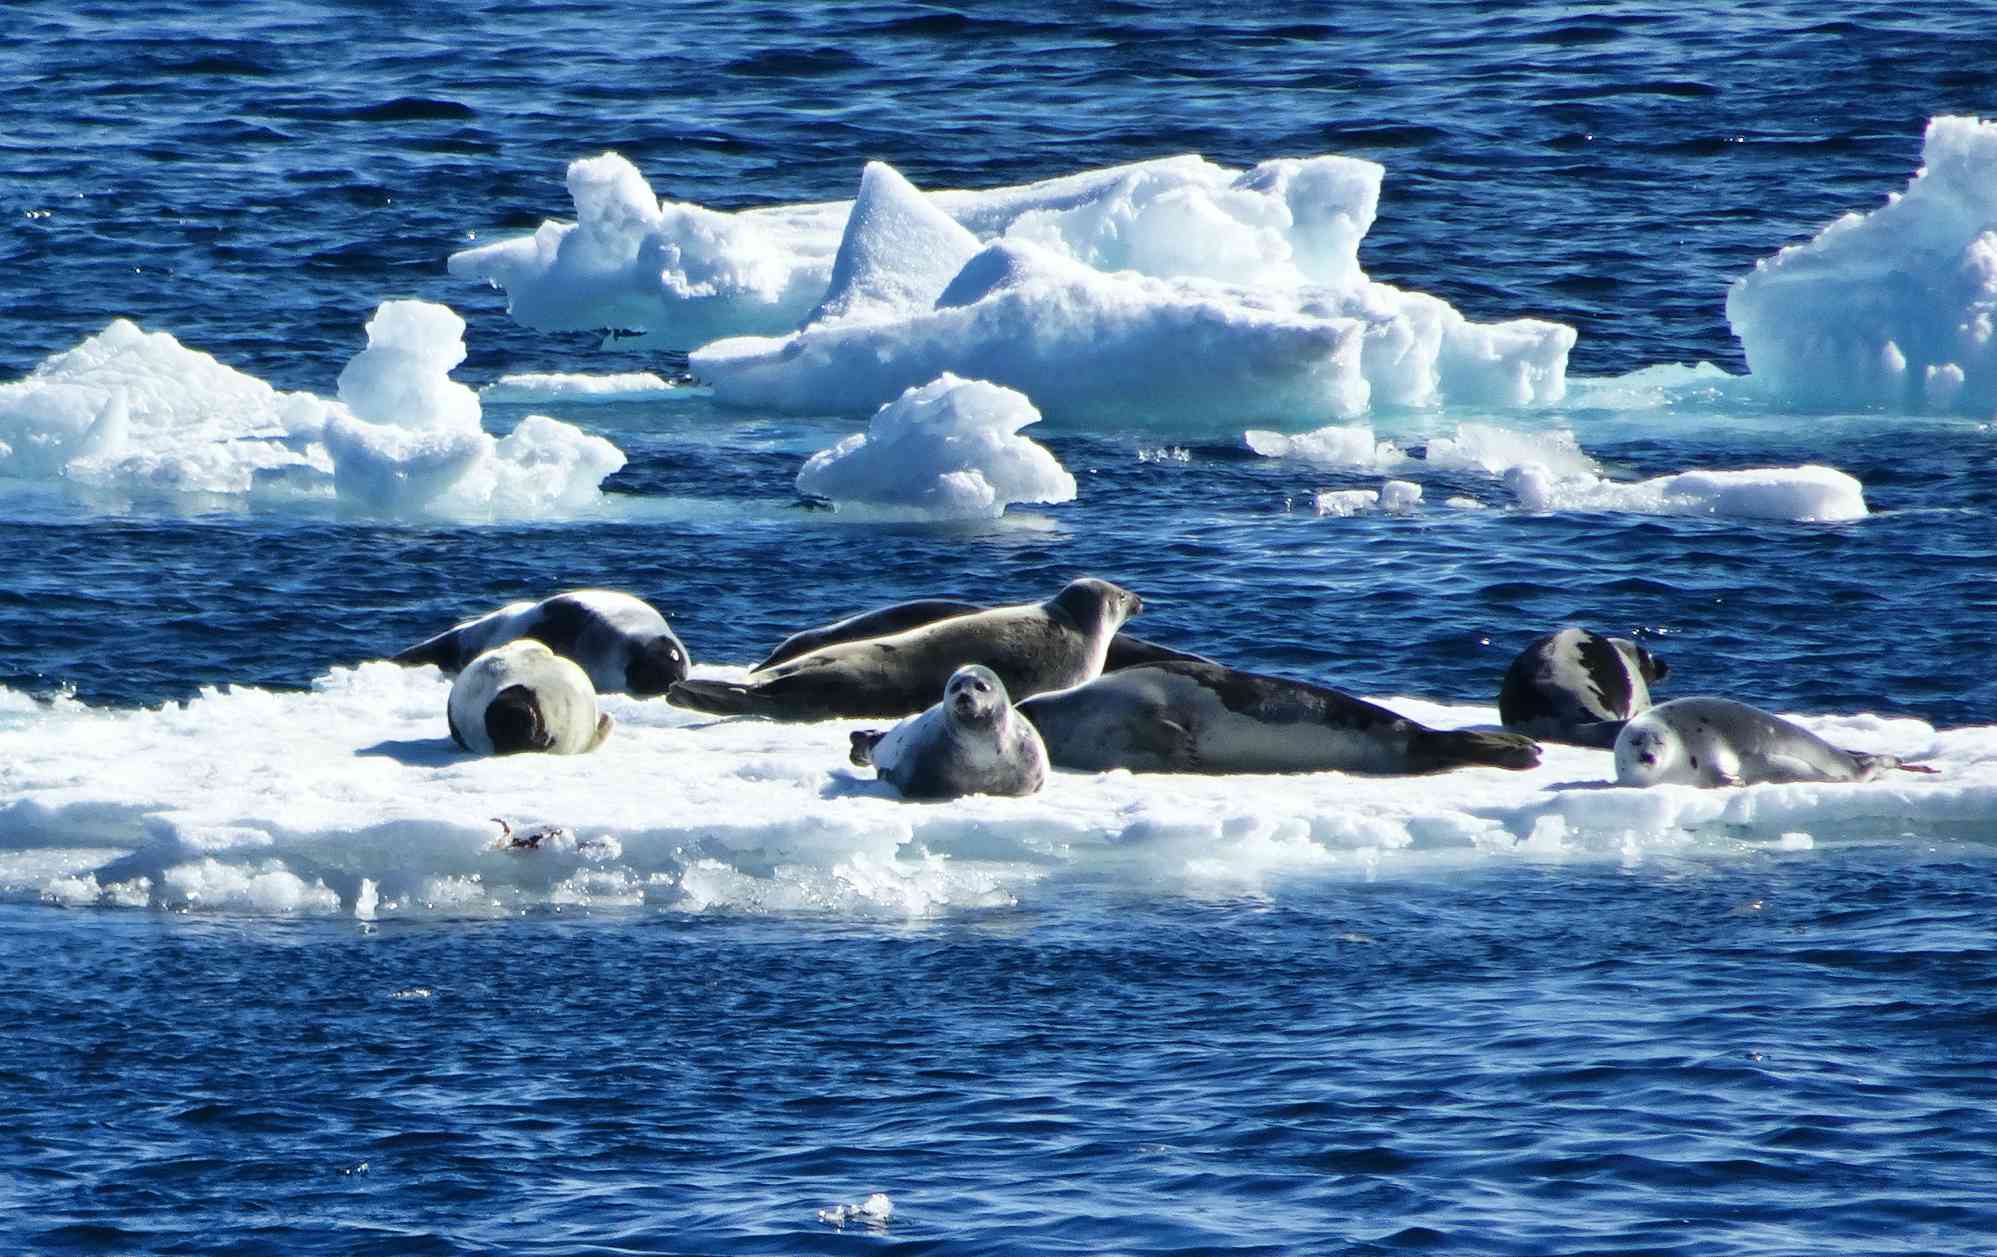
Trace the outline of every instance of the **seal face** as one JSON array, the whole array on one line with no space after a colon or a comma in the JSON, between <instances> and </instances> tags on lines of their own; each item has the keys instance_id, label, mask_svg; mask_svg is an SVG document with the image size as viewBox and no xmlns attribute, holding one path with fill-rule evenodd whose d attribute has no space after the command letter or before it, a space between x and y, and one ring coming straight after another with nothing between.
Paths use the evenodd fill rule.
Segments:
<instances>
[{"instance_id":1,"label":"seal face","mask_svg":"<svg viewBox=\"0 0 1997 1257\"><path fill-rule=\"evenodd\" d=\"M1631 639L1602 637L1582 628L1570 627L1536 638L1510 663L1499 694L1500 717L1504 727L1533 737L1605 748L1612 746L1624 722L1652 706L1648 685L1668 676L1668 664Z\"/></svg>"},{"instance_id":2,"label":"seal face","mask_svg":"<svg viewBox=\"0 0 1997 1257\"><path fill-rule=\"evenodd\" d=\"M617 591L591 589L566 592L537 602L520 600L470 620L391 657L392 661L408 665L433 664L449 674L460 671L481 654L515 639L534 638L586 670L597 693L622 692L640 696L660 695L686 676L690 660L684 647L660 613L640 598Z\"/></svg>"},{"instance_id":3,"label":"seal face","mask_svg":"<svg viewBox=\"0 0 1997 1257\"><path fill-rule=\"evenodd\" d=\"M1040 790L1049 768L1048 753L1035 727L1015 711L1002 681L988 668L970 664L952 673L940 702L886 731L858 731L852 734L852 760L857 764L870 764L907 799L938 800L976 794L1024 797Z\"/></svg>"},{"instance_id":4,"label":"seal face","mask_svg":"<svg viewBox=\"0 0 1997 1257\"><path fill-rule=\"evenodd\" d=\"M675 704L717 714L753 714L794 721L839 717L902 717L926 710L959 667L973 662L992 670L1010 695L1023 696L1080 684L1101 673L1111 640L1126 619L1142 607L1140 598L1108 581L1086 578L1071 582L1051 600L948 617L890 635L826 645L754 674L747 682L681 681L667 695Z\"/></svg>"},{"instance_id":5,"label":"seal face","mask_svg":"<svg viewBox=\"0 0 1997 1257\"><path fill-rule=\"evenodd\" d=\"M1796 724L1762 710L1725 698L1698 696L1667 701L1628 721L1614 743L1617 785L1687 784L1704 787L1789 782L1863 782L1903 765L1897 757L1844 751Z\"/></svg>"},{"instance_id":6,"label":"seal face","mask_svg":"<svg viewBox=\"0 0 1997 1257\"><path fill-rule=\"evenodd\" d=\"M1519 734L1434 730L1349 694L1304 682L1238 670L1207 662L1170 661L1111 672L1082 686L1022 700L1018 710L1040 730L1054 766L1085 771L1182 772L1211 774L1334 771L1391 775L1420 774L1476 765L1522 770L1539 764L1539 747Z\"/></svg>"},{"instance_id":7,"label":"seal face","mask_svg":"<svg viewBox=\"0 0 1997 1257\"><path fill-rule=\"evenodd\" d=\"M598 712L594 688L581 668L534 639L517 639L478 656L456 676L448 701L447 716L453 740L467 751L490 755L525 753L577 754L593 750L606 739L612 724L610 716Z\"/></svg>"},{"instance_id":8,"label":"seal face","mask_svg":"<svg viewBox=\"0 0 1997 1257\"><path fill-rule=\"evenodd\" d=\"M808 652L828 646L886 636L953 617L978 613L990 609L983 605L950 598L925 598L873 609L824 625L793 633L750 669L752 673L764 671ZM1103 669L1109 672L1138 664L1176 659L1205 661L1203 657L1144 640L1120 631L1112 638Z\"/></svg>"}]
</instances>

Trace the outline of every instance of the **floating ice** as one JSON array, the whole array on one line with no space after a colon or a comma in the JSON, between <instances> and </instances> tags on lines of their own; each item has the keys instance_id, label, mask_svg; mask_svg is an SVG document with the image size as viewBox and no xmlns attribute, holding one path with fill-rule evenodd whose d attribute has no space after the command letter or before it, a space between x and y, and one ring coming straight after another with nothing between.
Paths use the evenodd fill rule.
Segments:
<instances>
[{"instance_id":1,"label":"floating ice","mask_svg":"<svg viewBox=\"0 0 1997 1257\"><path fill-rule=\"evenodd\" d=\"M796 478L798 491L842 504L910 511L932 517L997 517L1010 502L1064 502L1076 497L1076 482L1047 449L1017 433L1041 416L1020 393L981 381L965 381L947 373L924 386L911 389L875 414L866 433L853 435L811 457Z\"/></svg>"},{"instance_id":2,"label":"floating ice","mask_svg":"<svg viewBox=\"0 0 1997 1257\"><path fill-rule=\"evenodd\" d=\"M1251 451L1266 457L1298 459L1325 466L1363 468L1391 467L1406 461L1408 457L1395 442L1377 439L1372 427L1362 424L1331 426L1296 435L1253 429L1244 432L1243 441Z\"/></svg>"},{"instance_id":3,"label":"floating ice","mask_svg":"<svg viewBox=\"0 0 1997 1257\"><path fill-rule=\"evenodd\" d=\"M494 404L601 403L643 399L676 398L702 394L704 390L678 386L651 372L628 372L599 375L560 373L524 373L504 375L479 389L480 401Z\"/></svg>"},{"instance_id":4,"label":"floating ice","mask_svg":"<svg viewBox=\"0 0 1997 1257\"><path fill-rule=\"evenodd\" d=\"M1547 744L1542 767L1523 773L1471 768L1440 778L1372 778L1334 773L1211 778L1055 772L1038 796L911 806L846 765L850 722L717 721L658 701L604 695L619 732L592 756L484 758L457 751L444 724L449 682L433 669L372 663L322 676L307 693L224 688L154 709L97 709L63 698L43 705L0 691L0 899L233 912L395 916L503 914L539 904L627 910L829 913L897 917L983 910L1058 891L1065 878L1125 880L1148 889L1267 888L1287 876L1453 869L1465 858L1624 857L1695 847L1723 852L1805 831L1819 844L1989 829L1997 820L1997 727L1935 731L1920 721L1864 716L1791 716L1835 744L1932 765L1936 775L1893 774L1869 783L1615 789L1609 752ZM1495 707L1385 698L1385 705L1438 728L1495 724ZM531 850L501 849L497 816L518 835L555 825L574 837ZM644 786L672 764L672 799ZM740 678L741 669L701 666L697 675Z\"/></svg>"},{"instance_id":5,"label":"floating ice","mask_svg":"<svg viewBox=\"0 0 1997 1257\"><path fill-rule=\"evenodd\" d=\"M545 416L527 416L505 439L495 439L480 427L481 404L475 392L449 378L449 371L464 359L463 320L444 306L418 301L385 301L367 326L369 344L341 373L338 390L346 411L327 420L323 439L333 462L334 481L342 500L377 510L536 514L551 508L574 509L595 498L601 480L623 466L624 455L606 440Z\"/></svg>"},{"instance_id":6,"label":"floating ice","mask_svg":"<svg viewBox=\"0 0 1997 1257\"><path fill-rule=\"evenodd\" d=\"M876 1228L884 1227L893 1215L893 1201L884 1193L875 1192L856 1204L842 1204L818 1211L817 1216L819 1221L842 1228L848 1222L860 1222Z\"/></svg>"},{"instance_id":7,"label":"floating ice","mask_svg":"<svg viewBox=\"0 0 1997 1257\"><path fill-rule=\"evenodd\" d=\"M1382 167L1338 156L1269 161L1242 173L1188 156L1095 171L1020 187L924 194L880 162L866 167L856 201L727 214L654 201L640 173L611 153L570 165L576 224L546 223L536 235L453 254L451 272L506 287L513 316L536 328L633 328L666 345L699 346L693 366L723 401L793 410L866 412L946 370L1026 391L1049 418L1121 418L1210 431L1222 416L1298 424L1360 413L1369 405L1533 404L1561 397L1572 329L1531 319L1476 326L1439 299L1366 280L1356 250L1375 218Z\"/></svg>"},{"instance_id":8,"label":"floating ice","mask_svg":"<svg viewBox=\"0 0 1997 1257\"><path fill-rule=\"evenodd\" d=\"M1904 191L1870 214L1847 213L1806 244L1785 248L1731 285L1725 309L1755 378L1787 404L1808 409L1879 409L1988 415L1997 405L1997 124L1972 117L1935 117L1926 129L1922 166Z\"/></svg>"},{"instance_id":9,"label":"floating ice","mask_svg":"<svg viewBox=\"0 0 1997 1257\"><path fill-rule=\"evenodd\" d=\"M1533 462L1558 476L1591 476L1600 473L1599 463L1581 450L1574 434L1566 430L1527 432L1481 423L1460 423L1454 437L1440 436L1428 440L1425 453L1427 463L1435 468L1477 470L1496 476L1515 466Z\"/></svg>"},{"instance_id":10,"label":"floating ice","mask_svg":"<svg viewBox=\"0 0 1997 1257\"><path fill-rule=\"evenodd\" d=\"M530 416L498 441L480 428L480 399L448 374L464 358L463 321L442 305L403 301L383 303L368 326L369 343L340 373L338 401L283 392L183 346L167 333L147 333L123 319L68 352L49 357L25 379L0 386L0 477L60 480L106 490L338 499L379 512L529 513L582 507L596 498L600 481L623 465L623 455L608 442L548 417Z\"/></svg>"},{"instance_id":11,"label":"floating ice","mask_svg":"<svg viewBox=\"0 0 1997 1257\"><path fill-rule=\"evenodd\" d=\"M1354 489L1319 492L1313 496L1314 512L1319 517L1347 517L1375 512L1396 515L1411 514L1418 510L1423 491L1419 485L1409 481L1387 480L1379 490Z\"/></svg>"},{"instance_id":12,"label":"floating ice","mask_svg":"<svg viewBox=\"0 0 1997 1257\"><path fill-rule=\"evenodd\" d=\"M94 487L222 494L248 493L258 472L299 466L323 474L331 469L323 451L307 452L303 447L324 422L328 404L304 394L285 394L198 351L187 349L167 333L148 333L119 318L75 348L47 358L22 380L0 385L0 476L28 479L62 478Z\"/></svg>"},{"instance_id":13,"label":"floating ice","mask_svg":"<svg viewBox=\"0 0 1997 1257\"><path fill-rule=\"evenodd\" d=\"M1690 471L1639 482L1615 482L1588 473L1558 475L1539 463L1529 463L1508 469L1502 477L1524 510L1615 511L1651 514L1705 515L1801 522L1832 522L1865 518L1868 514L1861 483L1847 473L1825 466L1714 471Z\"/></svg>"}]
</instances>

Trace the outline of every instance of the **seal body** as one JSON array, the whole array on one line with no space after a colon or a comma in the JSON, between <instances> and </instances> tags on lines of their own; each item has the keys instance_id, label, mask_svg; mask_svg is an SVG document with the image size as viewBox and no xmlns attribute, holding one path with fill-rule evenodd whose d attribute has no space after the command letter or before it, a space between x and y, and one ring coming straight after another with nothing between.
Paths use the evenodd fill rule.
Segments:
<instances>
[{"instance_id":1,"label":"seal body","mask_svg":"<svg viewBox=\"0 0 1997 1257\"><path fill-rule=\"evenodd\" d=\"M1047 602L1003 607L942 619L889 635L823 646L753 675L746 683L694 680L674 684L667 697L676 704L716 714L753 714L788 720L812 720L839 717L902 717L926 710L960 666L974 663L990 668L1011 695L1022 696L1078 685L1101 673L1112 637L1142 603L1136 595L1104 580L1085 578L1073 581Z\"/></svg>"},{"instance_id":2,"label":"seal body","mask_svg":"<svg viewBox=\"0 0 1997 1257\"><path fill-rule=\"evenodd\" d=\"M537 639L518 639L480 655L458 673L450 692L447 717L454 742L477 754L500 755L528 752L576 754L593 750L608 737L612 718L598 712L595 692L586 673L576 663L557 655Z\"/></svg>"},{"instance_id":3,"label":"seal body","mask_svg":"<svg viewBox=\"0 0 1997 1257\"><path fill-rule=\"evenodd\" d=\"M1649 685L1668 675L1667 663L1630 639L1604 637L1575 626L1536 638L1510 663L1498 697L1503 727L1538 739L1606 748L1613 746L1624 722L1652 706Z\"/></svg>"},{"instance_id":4,"label":"seal body","mask_svg":"<svg viewBox=\"0 0 1997 1257\"><path fill-rule=\"evenodd\" d=\"M1477 764L1523 771L1539 764L1539 747L1518 734L1434 730L1349 694L1317 685L1200 662L1170 661L1111 672L1082 686L1021 701L1019 711L1039 729L1054 766L1085 771L1181 772L1214 774L1335 771L1389 775L1424 774Z\"/></svg>"},{"instance_id":5,"label":"seal body","mask_svg":"<svg viewBox=\"0 0 1997 1257\"><path fill-rule=\"evenodd\" d=\"M859 731L851 734L853 763L870 764L907 799L940 800L975 794L1026 796L1040 790L1050 765L1046 748L1034 726L1014 710L1002 681L988 668L971 664L953 673L939 702L887 731Z\"/></svg>"},{"instance_id":6,"label":"seal body","mask_svg":"<svg viewBox=\"0 0 1997 1257\"><path fill-rule=\"evenodd\" d=\"M658 611L636 596L616 591L591 589L567 592L537 602L518 601L464 623L390 657L394 662L410 665L433 664L448 673L458 672L483 653L518 638L534 638L586 670L597 692L621 692L641 696L661 695L687 674L689 659L679 639Z\"/></svg>"},{"instance_id":7,"label":"seal body","mask_svg":"<svg viewBox=\"0 0 1997 1257\"><path fill-rule=\"evenodd\" d=\"M1863 782L1903 765L1897 757L1850 752L1837 748L1801 726L1754 707L1728 699L1702 696L1670 700L1634 717L1625 725L1614 744L1617 785L1644 786L1667 783L1712 786L1794 782Z\"/></svg>"},{"instance_id":8,"label":"seal body","mask_svg":"<svg viewBox=\"0 0 1997 1257\"><path fill-rule=\"evenodd\" d=\"M824 646L885 636L957 616L975 614L988 609L985 605L949 598L924 598L878 608L792 634L749 670L757 673ZM1112 639L1102 671L1171 659L1204 660L1203 656L1194 655L1118 632Z\"/></svg>"}]
</instances>

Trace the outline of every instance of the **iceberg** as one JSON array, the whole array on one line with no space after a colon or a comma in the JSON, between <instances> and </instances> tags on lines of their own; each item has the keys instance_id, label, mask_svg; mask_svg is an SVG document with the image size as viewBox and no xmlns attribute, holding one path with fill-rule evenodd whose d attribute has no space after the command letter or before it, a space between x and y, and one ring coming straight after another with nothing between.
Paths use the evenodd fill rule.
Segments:
<instances>
[{"instance_id":1,"label":"iceberg","mask_svg":"<svg viewBox=\"0 0 1997 1257\"><path fill-rule=\"evenodd\" d=\"M729 214L653 201L641 174L614 153L573 163L568 176L578 221L451 255L451 273L505 287L514 318L538 329L615 328L639 331L657 345L694 346L690 365L722 402L806 413L866 413L946 371L1026 392L1051 422L1112 420L1208 432L1224 417L1296 427L1359 414L1374 406L1536 405L1561 399L1573 329L1534 319L1475 325L1440 299L1367 280L1356 253L1375 218L1383 167L1340 156L1271 160L1241 172L1188 155L985 192L922 192L882 162L865 167L855 200Z\"/></svg>"},{"instance_id":2,"label":"iceberg","mask_svg":"<svg viewBox=\"0 0 1997 1257\"><path fill-rule=\"evenodd\" d=\"M1862 410L1987 415L1997 408L1997 122L1946 116L1931 119L1925 134L1922 166L1904 191L1870 214L1847 213L1807 243L1786 247L1734 282L1727 295L1726 313L1747 357L1751 375L1788 407L1812 410Z\"/></svg>"}]
</instances>

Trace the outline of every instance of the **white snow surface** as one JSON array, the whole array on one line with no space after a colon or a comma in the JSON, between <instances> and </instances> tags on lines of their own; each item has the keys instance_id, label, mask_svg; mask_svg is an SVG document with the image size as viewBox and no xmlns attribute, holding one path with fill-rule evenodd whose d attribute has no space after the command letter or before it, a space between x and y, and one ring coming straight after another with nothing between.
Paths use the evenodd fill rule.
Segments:
<instances>
[{"instance_id":1,"label":"white snow surface","mask_svg":"<svg viewBox=\"0 0 1997 1257\"><path fill-rule=\"evenodd\" d=\"M1878 409L1987 416L1997 409L1997 122L1963 115L1932 118L1925 133L1923 163L1906 188L1871 213L1847 213L1805 244L1786 247L1730 286L1726 314L1745 351L1752 376L1795 407L1822 410Z\"/></svg>"},{"instance_id":2,"label":"white snow surface","mask_svg":"<svg viewBox=\"0 0 1997 1257\"><path fill-rule=\"evenodd\" d=\"M578 220L452 255L451 273L504 286L515 319L541 329L611 328L641 331L658 344L696 348L691 365L724 402L802 412L867 412L947 370L1025 391L1052 421L1138 420L1157 428L1212 431L1217 414L1296 425L1362 413L1370 406L1531 405L1560 399L1573 329L1532 319L1474 325L1439 299L1366 280L1356 250L1375 218L1383 167L1341 156L1271 160L1243 172L1184 155L1008 188L924 193L882 162L865 167L855 200L727 214L654 200L642 175L618 154L573 162L568 181Z\"/></svg>"},{"instance_id":3,"label":"white snow surface","mask_svg":"<svg viewBox=\"0 0 1997 1257\"><path fill-rule=\"evenodd\" d=\"M280 391L160 332L148 333L120 318L72 350L48 358L24 379L0 386L0 477L65 481L103 490L324 498L380 514L535 515L582 508L596 501L601 480L623 465L623 454L608 442L548 416L529 415L504 439L483 431L479 396L449 376L465 356L463 321L446 307L421 301L384 302L367 325L368 344L340 372L337 400Z\"/></svg>"},{"instance_id":4,"label":"white snow surface","mask_svg":"<svg viewBox=\"0 0 1997 1257\"><path fill-rule=\"evenodd\" d=\"M811 456L795 480L800 493L830 499L836 508L907 514L919 518L996 518L1013 502L1056 503L1075 499L1076 481L1047 449L1017 433L1041 417L1024 395L983 381L963 380L946 373L930 383L909 390L873 415L866 432L855 434Z\"/></svg>"},{"instance_id":5,"label":"white snow surface","mask_svg":"<svg viewBox=\"0 0 1997 1257\"><path fill-rule=\"evenodd\" d=\"M617 732L591 756L472 757L451 745L444 720L450 683L435 670L374 663L328 672L306 693L223 687L159 709L105 709L0 690L0 899L209 912L387 916L508 914L526 907L925 916L1014 905L1078 879L1192 894L1279 894L1287 878L1421 876L1493 859L1641 859L1835 843L1989 834L1997 818L1997 727L1938 731L1919 721L1861 714L1792 716L1839 746L1898 755L1938 769L1864 784L1617 788L1609 751L1546 745L1543 766L1525 773L1473 768L1429 778L1369 778L1336 773L1227 777L1055 772L1039 795L911 805L846 761L849 720L796 725L745 719L719 721L654 700L604 695ZM1392 697L1375 700L1439 728L1493 724L1495 708ZM496 849L497 816L521 833L543 825L566 830L533 852ZM741 668L701 665L695 675L740 678Z\"/></svg>"}]
</instances>

